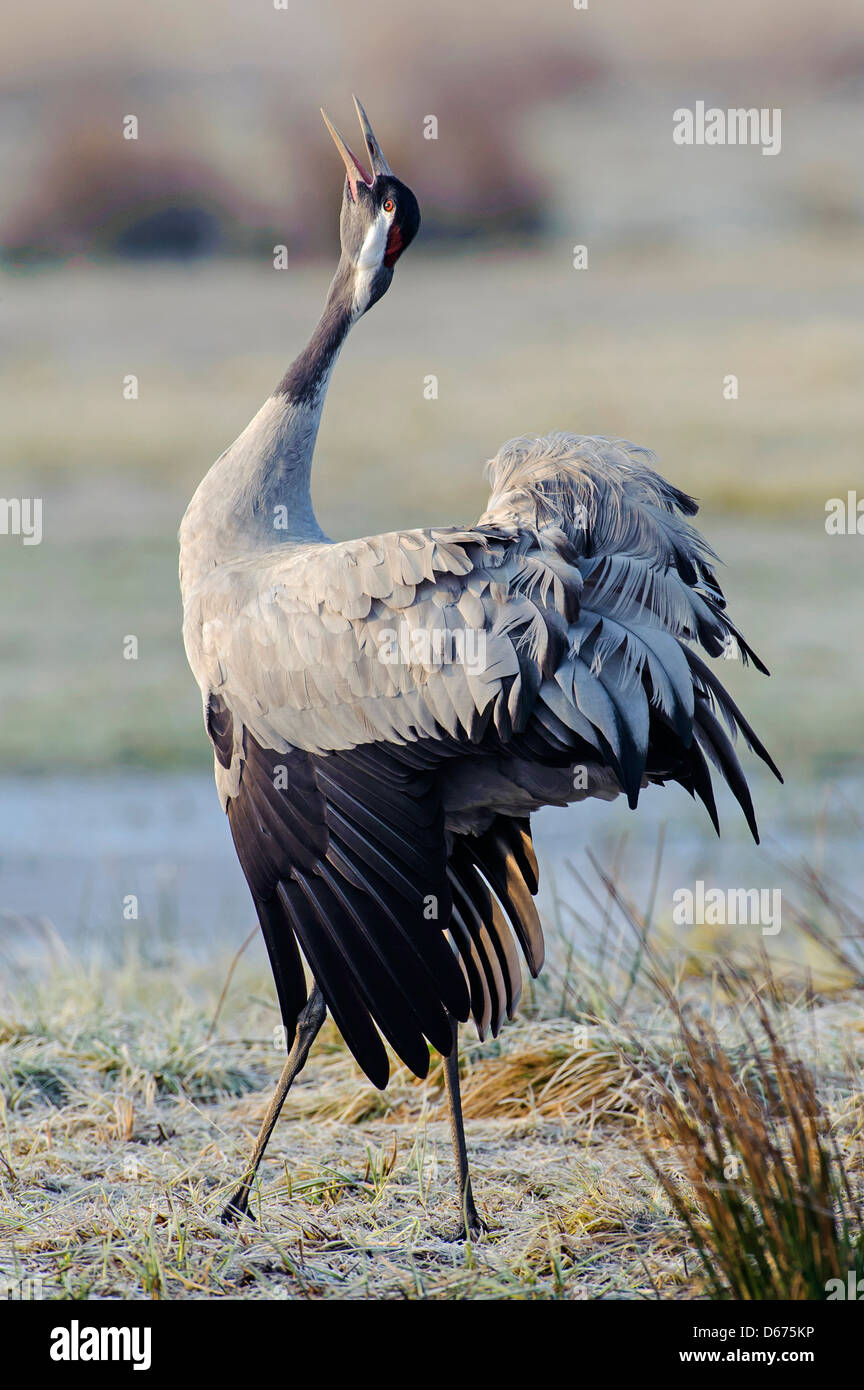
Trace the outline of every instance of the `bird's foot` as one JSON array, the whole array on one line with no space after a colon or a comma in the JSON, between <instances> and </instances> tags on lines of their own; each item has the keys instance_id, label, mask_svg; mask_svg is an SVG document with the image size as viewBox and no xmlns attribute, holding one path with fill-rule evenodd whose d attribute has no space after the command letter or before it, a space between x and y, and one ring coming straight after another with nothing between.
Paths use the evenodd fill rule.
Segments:
<instances>
[{"instance_id":1,"label":"bird's foot","mask_svg":"<svg viewBox=\"0 0 864 1390\"><path fill-rule=\"evenodd\" d=\"M255 1218L248 1209L248 1189L241 1187L233 1195L220 1214L220 1220L223 1225L239 1225L244 1216L255 1225Z\"/></svg>"},{"instance_id":2,"label":"bird's foot","mask_svg":"<svg viewBox=\"0 0 864 1390\"><path fill-rule=\"evenodd\" d=\"M463 1243L469 1241L477 1241L489 1232L489 1225L475 1212L470 1214L467 1218L454 1229L442 1234L442 1239L449 1243Z\"/></svg>"}]
</instances>

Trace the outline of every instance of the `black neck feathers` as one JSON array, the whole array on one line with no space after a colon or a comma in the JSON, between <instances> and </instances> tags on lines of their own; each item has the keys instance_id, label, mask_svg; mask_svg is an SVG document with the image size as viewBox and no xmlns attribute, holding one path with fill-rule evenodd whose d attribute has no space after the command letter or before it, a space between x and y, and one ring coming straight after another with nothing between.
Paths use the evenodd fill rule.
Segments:
<instances>
[{"instance_id":1,"label":"black neck feathers","mask_svg":"<svg viewBox=\"0 0 864 1390\"><path fill-rule=\"evenodd\" d=\"M298 405L313 405L329 377L329 372L351 326L352 276L350 266L342 261L331 285L324 311L307 345L290 366L275 392Z\"/></svg>"}]
</instances>

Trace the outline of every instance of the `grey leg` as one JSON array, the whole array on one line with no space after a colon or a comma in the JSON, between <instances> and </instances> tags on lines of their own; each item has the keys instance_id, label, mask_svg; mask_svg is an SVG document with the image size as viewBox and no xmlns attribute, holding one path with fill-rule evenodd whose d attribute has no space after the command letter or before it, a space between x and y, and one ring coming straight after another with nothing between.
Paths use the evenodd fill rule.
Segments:
<instances>
[{"instance_id":1,"label":"grey leg","mask_svg":"<svg viewBox=\"0 0 864 1390\"><path fill-rule=\"evenodd\" d=\"M456 1236L463 1240L469 1235L477 1237L488 1229L480 1217L475 1206L470 1175L461 1104L458 1056L458 1023L454 1018L451 1022L453 1038L453 1045L449 1056L444 1059L444 1073L449 1106L449 1114L454 1155L456 1164L463 1224Z\"/></svg>"},{"instance_id":2,"label":"grey leg","mask_svg":"<svg viewBox=\"0 0 864 1390\"><path fill-rule=\"evenodd\" d=\"M251 1187L273 1130L291 1085L305 1064L312 1044L324 1021L326 1014L326 1006L320 990L316 984L299 1016L294 1040L280 1078L258 1134L254 1149L241 1182L221 1214L221 1219L224 1224L237 1223L247 1212Z\"/></svg>"}]
</instances>

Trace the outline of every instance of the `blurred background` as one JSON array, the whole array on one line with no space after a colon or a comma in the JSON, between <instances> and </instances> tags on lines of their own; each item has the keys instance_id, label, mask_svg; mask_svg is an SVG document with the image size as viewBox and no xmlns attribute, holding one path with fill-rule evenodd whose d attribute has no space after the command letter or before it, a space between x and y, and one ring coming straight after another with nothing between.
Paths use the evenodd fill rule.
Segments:
<instances>
[{"instance_id":1,"label":"blurred background","mask_svg":"<svg viewBox=\"0 0 864 1390\"><path fill-rule=\"evenodd\" d=\"M38 942L115 951L134 927L149 949L243 939L253 917L214 791L197 690L182 654L175 529L197 481L258 408L314 326L337 255L341 165L317 111L320 104L354 144L353 90L365 104L391 165L417 192L424 224L386 299L354 332L334 377L318 447L315 493L319 521L334 539L406 524L470 521L484 508L483 462L511 435L557 428L625 436L656 450L667 476L702 499L701 526L728 565L722 576L735 616L774 674L770 682L730 661L722 671L788 776L780 789L749 764L765 839L756 852L729 797L721 796L722 844L680 789L648 793L635 817L622 804L543 814L537 831L550 893L566 857L578 863L589 845L621 871L638 901L648 892L658 834L666 827L660 893L691 880L796 889L795 865L811 861L853 896L861 893L862 537L825 535L825 501L864 486L861 453L864 10L852 0L726 0L608 0L577 11L568 0L330 2L162 1L119 9L108 0L16 7L3 0L0 66L0 390L3 406L3 495L43 499L43 543L0 536L0 950L13 964ZM672 140L674 110L705 104L782 109L782 152L770 158L754 147L678 147ZM126 894L139 897L138 926L121 916ZM438 377L438 399L423 398L426 376ZM138 660L122 656L127 636L138 637ZM587 269L573 269L576 245L587 246ZM723 398L728 375L738 377L738 399ZM127 116L137 117L138 139L123 139ZM275 246L287 247L287 269L274 269Z\"/></svg>"}]
</instances>

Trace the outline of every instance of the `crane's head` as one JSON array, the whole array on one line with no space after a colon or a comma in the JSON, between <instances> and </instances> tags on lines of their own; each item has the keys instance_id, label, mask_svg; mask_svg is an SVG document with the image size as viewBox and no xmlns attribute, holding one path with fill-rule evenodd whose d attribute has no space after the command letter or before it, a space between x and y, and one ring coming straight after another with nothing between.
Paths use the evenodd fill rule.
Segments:
<instances>
[{"instance_id":1,"label":"crane's head","mask_svg":"<svg viewBox=\"0 0 864 1390\"><path fill-rule=\"evenodd\" d=\"M364 137L369 172L353 153L322 110L322 115L345 164L346 176L340 222L340 234L343 257L351 271L352 316L357 318L380 299L391 283L395 263L416 235L420 222L419 208L413 192L393 174L386 161L363 108L355 96L354 101Z\"/></svg>"}]
</instances>

